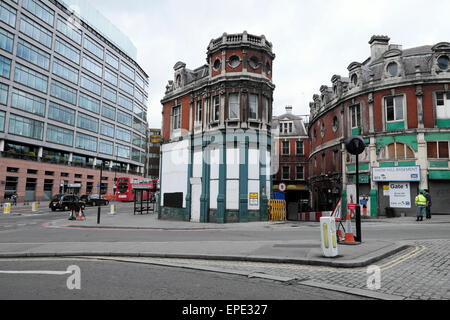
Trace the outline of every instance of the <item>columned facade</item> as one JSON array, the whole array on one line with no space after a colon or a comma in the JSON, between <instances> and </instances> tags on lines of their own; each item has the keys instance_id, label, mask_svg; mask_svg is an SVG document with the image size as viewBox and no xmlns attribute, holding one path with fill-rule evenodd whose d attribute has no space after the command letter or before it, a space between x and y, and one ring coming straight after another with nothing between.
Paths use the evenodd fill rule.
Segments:
<instances>
[{"instance_id":1,"label":"columned facade","mask_svg":"<svg viewBox=\"0 0 450 320\"><path fill-rule=\"evenodd\" d=\"M309 131L312 149L309 157L311 170L310 181L314 209L319 210L327 191L335 186L341 190L338 198L331 197L332 206L341 195L347 203L360 203L362 215L371 216L384 215L387 208L393 208L396 214L415 215L414 198L421 189L429 189L433 199L433 212L450 213L448 206L443 205L450 196L450 168L449 164L450 122L450 43L444 42L433 45L404 49L399 45L389 44L390 39L385 36L373 36L370 41L371 55L364 63L352 62L348 68L348 77L332 76L332 87L322 86L319 94L314 96L310 106L311 111ZM345 151L344 139L353 135L362 135L368 147L359 157L360 185L360 199L355 199L355 186L356 158ZM399 193L394 189L403 189ZM340 165L335 159L340 159Z\"/></svg>"},{"instance_id":2,"label":"columned facade","mask_svg":"<svg viewBox=\"0 0 450 320\"><path fill-rule=\"evenodd\" d=\"M230 35L225 34L220 38L211 40L207 54L208 64L194 70L186 69L185 64L179 61L175 66L174 81L169 81L166 94L162 101L163 108L161 190L161 211L160 218L200 222L214 222L219 223L267 220L267 202L271 187L270 161L271 153L271 126L273 85L271 80L272 76L272 62L275 57L271 50L272 44L266 41L264 36L254 36L245 33Z\"/></svg>"}]
</instances>

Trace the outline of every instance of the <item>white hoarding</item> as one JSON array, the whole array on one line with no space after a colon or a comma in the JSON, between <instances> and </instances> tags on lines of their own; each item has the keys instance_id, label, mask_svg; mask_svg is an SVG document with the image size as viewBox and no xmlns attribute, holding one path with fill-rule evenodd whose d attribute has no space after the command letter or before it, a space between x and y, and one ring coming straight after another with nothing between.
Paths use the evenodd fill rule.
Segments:
<instances>
[{"instance_id":1,"label":"white hoarding","mask_svg":"<svg viewBox=\"0 0 450 320\"><path fill-rule=\"evenodd\" d=\"M421 180L420 166L406 166L404 167L372 167L372 181L377 182L420 182Z\"/></svg>"},{"instance_id":2,"label":"white hoarding","mask_svg":"<svg viewBox=\"0 0 450 320\"><path fill-rule=\"evenodd\" d=\"M411 208L410 183L401 183L395 182L389 184L390 207L393 208Z\"/></svg>"}]
</instances>

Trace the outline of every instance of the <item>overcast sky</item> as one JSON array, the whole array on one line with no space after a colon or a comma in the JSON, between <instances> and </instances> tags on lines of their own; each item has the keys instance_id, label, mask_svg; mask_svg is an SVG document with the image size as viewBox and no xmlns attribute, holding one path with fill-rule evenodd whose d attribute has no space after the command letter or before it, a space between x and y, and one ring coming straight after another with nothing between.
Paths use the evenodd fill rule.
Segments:
<instances>
[{"instance_id":1,"label":"overcast sky","mask_svg":"<svg viewBox=\"0 0 450 320\"><path fill-rule=\"evenodd\" d=\"M388 35L391 39L390 44L402 44L404 49L424 45L433 45L439 42L450 41L450 1L446 0L371 0L323 0L319 1L305 0L234 0L218 1L196 0L92 0L92 4L122 31L137 46L137 61L149 76L149 100L148 111L150 127L161 128L161 102L168 80L173 80L173 67L177 61L184 61L189 69L194 69L206 63L206 50L211 39L220 37L224 32L229 34L247 32L254 35L264 35L272 44L276 58L273 65L273 81L275 85L273 111L274 116L282 114L286 105L292 105L295 114L309 114L309 103L322 85L331 86L331 79L334 73L348 78L347 68L352 61L362 62L370 56L370 47L368 42L372 35Z\"/></svg>"}]
</instances>

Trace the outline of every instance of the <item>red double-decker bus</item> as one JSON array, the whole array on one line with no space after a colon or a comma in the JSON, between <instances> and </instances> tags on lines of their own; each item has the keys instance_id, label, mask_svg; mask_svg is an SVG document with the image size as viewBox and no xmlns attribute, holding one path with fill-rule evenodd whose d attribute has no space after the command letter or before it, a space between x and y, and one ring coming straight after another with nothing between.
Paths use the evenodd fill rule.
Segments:
<instances>
[{"instance_id":1,"label":"red double-decker bus","mask_svg":"<svg viewBox=\"0 0 450 320\"><path fill-rule=\"evenodd\" d=\"M157 179L137 179L126 177L117 178L116 195L115 199L118 201L134 201L133 186L137 186L143 188L148 187L149 191L143 191L143 200L147 200L147 197L153 192L157 191Z\"/></svg>"}]
</instances>

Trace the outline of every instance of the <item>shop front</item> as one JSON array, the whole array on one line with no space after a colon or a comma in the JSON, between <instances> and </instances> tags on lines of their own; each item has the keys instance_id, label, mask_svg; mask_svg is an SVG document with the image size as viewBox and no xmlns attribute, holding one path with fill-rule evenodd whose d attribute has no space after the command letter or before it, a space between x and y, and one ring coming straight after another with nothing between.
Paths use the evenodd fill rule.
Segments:
<instances>
[{"instance_id":1,"label":"shop front","mask_svg":"<svg viewBox=\"0 0 450 320\"><path fill-rule=\"evenodd\" d=\"M420 190L419 185L421 181L421 166L406 166L404 167L373 167L371 176L373 181L377 183L378 187L378 201L379 215L384 216L416 216L417 210L414 201Z\"/></svg>"}]
</instances>

